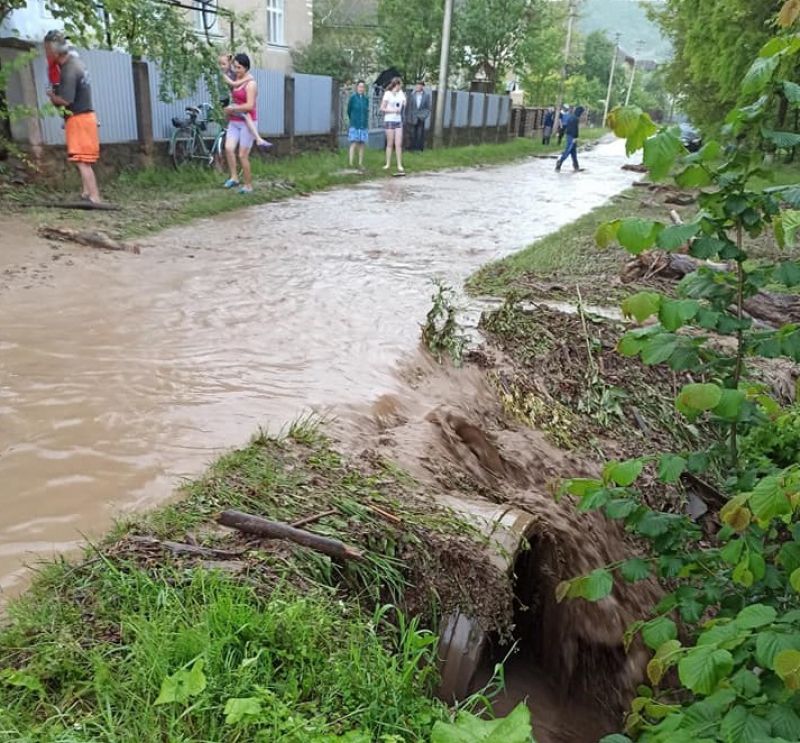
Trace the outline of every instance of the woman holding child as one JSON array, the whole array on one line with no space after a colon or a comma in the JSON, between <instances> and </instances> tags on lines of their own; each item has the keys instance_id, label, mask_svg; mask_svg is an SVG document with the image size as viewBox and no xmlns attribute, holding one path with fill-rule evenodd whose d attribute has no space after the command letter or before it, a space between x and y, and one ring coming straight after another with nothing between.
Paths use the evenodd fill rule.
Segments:
<instances>
[{"instance_id":1,"label":"woman holding child","mask_svg":"<svg viewBox=\"0 0 800 743\"><path fill-rule=\"evenodd\" d=\"M223 73L223 79L231 90L231 101L223 108L228 120L225 141L225 153L229 171L229 178L225 181L224 188L232 188L239 187L239 193L245 194L252 193L252 174L249 156L253 144L265 149L272 146L260 136L257 129L257 83L250 73L251 62L247 54L240 53L231 58L221 57L220 62ZM242 173L242 185L238 180L237 153ZM225 64L226 58L230 62L226 70Z\"/></svg>"}]
</instances>

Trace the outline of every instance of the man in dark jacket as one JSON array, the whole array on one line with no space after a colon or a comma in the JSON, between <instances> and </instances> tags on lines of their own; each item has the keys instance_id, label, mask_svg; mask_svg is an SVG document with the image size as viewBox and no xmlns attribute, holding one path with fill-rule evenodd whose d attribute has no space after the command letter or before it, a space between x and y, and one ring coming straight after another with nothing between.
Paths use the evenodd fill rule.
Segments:
<instances>
[{"instance_id":1,"label":"man in dark jacket","mask_svg":"<svg viewBox=\"0 0 800 743\"><path fill-rule=\"evenodd\" d=\"M431 114L432 104L430 92L425 90L425 86L423 81L417 81L415 89L408 98L407 110L407 121L412 127L412 140L410 149L417 151L422 152L424 148L426 123Z\"/></svg>"},{"instance_id":2,"label":"man in dark jacket","mask_svg":"<svg viewBox=\"0 0 800 743\"><path fill-rule=\"evenodd\" d=\"M584 107L578 106L573 113L568 115L564 124L564 130L566 138L566 145L564 151L558 159L556 164L555 171L560 172L563 162L570 156L572 160L573 168L576 172L580 170L577 155L577 148L578 144L580 120L584 112Z\"/></svg>"},{"instance_id":3,"label":"man in dark jacket","mask_svg":"<svg viewBox=\"0 0 800 743\"><path fill-rule=\"evenodd\" d=\"M543 145L549 145L552 135L553 128L555 121L555 109L550 106L545 113L543 121L543 130L542 141Z\"/></svg>"}]
</instances>

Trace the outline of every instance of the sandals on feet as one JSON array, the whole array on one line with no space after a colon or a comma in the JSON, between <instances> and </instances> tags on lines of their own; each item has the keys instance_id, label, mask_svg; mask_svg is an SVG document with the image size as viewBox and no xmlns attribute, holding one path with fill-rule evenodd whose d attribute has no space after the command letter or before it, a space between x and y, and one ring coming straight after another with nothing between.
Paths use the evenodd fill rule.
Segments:
<instances>
[{"instance_id":1,"label":"sandals on feet","mask_svg":"<svg viewBox=\"0 0 800 743\"><path fill-rule=\"evenodd\" d=\"M239 181L231 178L228 178L223 185L224 188L229 189L239 186Z\"/></svg>"}]
</instances>

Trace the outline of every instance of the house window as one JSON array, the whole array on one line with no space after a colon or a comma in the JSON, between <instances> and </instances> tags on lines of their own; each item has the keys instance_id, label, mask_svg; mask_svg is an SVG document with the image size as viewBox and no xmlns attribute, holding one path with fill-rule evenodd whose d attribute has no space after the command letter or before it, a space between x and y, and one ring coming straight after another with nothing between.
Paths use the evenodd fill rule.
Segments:
<instances>
[{"instance_id":1,"label":"house window","mask_svg":"<svg viewBox=\"0 0 800 743\"><path fill-rule=\"evenodd\" d=\"M285 45L284 25L285 21L285 0L267 0L267 40L268 44L281 46Z\"/></svg>"},{"instance_id":2,"label":"house window","mask_svg":"<svg viewBox=\"0 0 800 743\"><path fill-rule=\"evenodd\" d=\"M196 9L194 12L194 24L197 31L204 34L217 34L219 26L218 15L218 0L194 0L194 5Z\"/></svg>"}]
</instances>

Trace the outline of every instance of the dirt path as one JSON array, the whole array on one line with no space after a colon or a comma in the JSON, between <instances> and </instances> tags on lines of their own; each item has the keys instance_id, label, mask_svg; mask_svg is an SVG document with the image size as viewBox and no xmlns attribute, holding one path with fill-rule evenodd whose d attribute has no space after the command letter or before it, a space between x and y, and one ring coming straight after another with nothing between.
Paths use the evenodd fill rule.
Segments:
<instances>
[{"instance_id":1,"label":"dirt path","mask_svg":"<svg viewBox=\"0 0 800 743\"><path fill-rule=\"evenodd\" d=\"M74 546L81 534L101 533L121 510L151 505L168 497L179 478L199 472L219 449L244 441L259 425L275 430L310 408L325 412L396 389L395 362L417 345L418 325L429 305L433 276L457 285L475 268L573 220L627 187L633 178L619 168L625 157L621 142L603 144L584 157L587 173L554 175L550 159L508 166L412 176L255 208L171 230L143 242L143 255L107 254L85 248L47 245L25 226L1 221L0 282L0 465L0 587L7 590L21 581L23 560Z\"/></svg>"}]
</instances>

